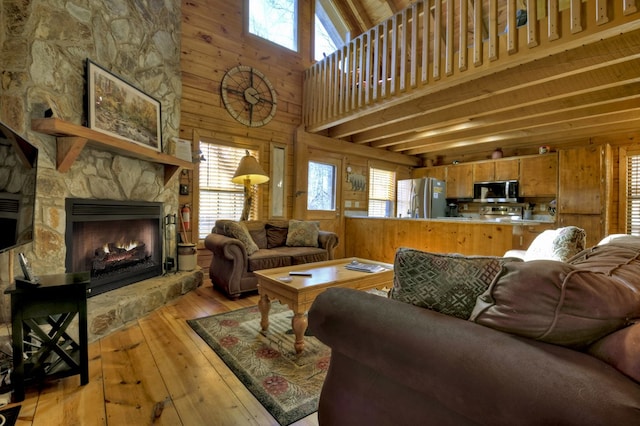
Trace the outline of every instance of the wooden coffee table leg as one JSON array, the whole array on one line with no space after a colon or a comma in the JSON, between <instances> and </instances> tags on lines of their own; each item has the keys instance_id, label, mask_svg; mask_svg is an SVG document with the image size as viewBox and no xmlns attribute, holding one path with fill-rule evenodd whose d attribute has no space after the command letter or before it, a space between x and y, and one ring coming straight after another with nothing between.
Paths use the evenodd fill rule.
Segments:
<instances>
[{"instance_id":1,"label":"wooden coffee table leg","mask_svg":"<svg viewBox=\"0 0 640 426\"><path fill-rule=\"evenodd\" d=\"M267 331L269 324L269 313L271 305L270 301L267 295L262 294L258 303L258 308L261 314L261 320L260 324L261 324L262 331Z\"/></svg>"},{"instance_id":2,"label":"wooden coffee table leg","mask_svg":"<svg viewBox=\"0 0 640 426\"><path fill-rule=\"evenodd\" d=\"M295 337L295 341L294 346L296 353L301 353L305 347L304 336L305 332L308 326L308 321L307 317L305 313L295 313L292 319L292 328L294 332Z\"/></svg>"}]
</instances>

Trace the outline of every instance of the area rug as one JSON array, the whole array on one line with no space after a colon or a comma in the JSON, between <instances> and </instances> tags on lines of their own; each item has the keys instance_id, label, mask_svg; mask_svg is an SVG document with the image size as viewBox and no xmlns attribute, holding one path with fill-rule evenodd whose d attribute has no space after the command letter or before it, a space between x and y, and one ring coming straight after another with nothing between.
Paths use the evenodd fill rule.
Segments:
<instances>
[{"instance_id":1,"label":"area rug","mask_svg":"<svg viewBox=\"0 0 640 426\"><path fill-rule=\"evenodd\" d=\"M21 406L19 405L0 410L0 426L14 426L18 418Z\"/></svg>"},{"instance_id":2,"label":"area rug","mask_svg":"<svg viewBox=\"0 0 640 426\"><path fill-rule=\"evenodd\" d=\"M325 378L330 358L330 349L313 336L305 336L305 347L303 352L297 356L293 346L295 338L291 329L292 310L277 302L272 302L269 316L270 324L266 334L262 334L260 324L260 314L257 307L252 307L198 319L188 320L189 324L223 360L239 379L282 426L288 425L316 411L321 388Z\"/></svg>"}]
</instances>

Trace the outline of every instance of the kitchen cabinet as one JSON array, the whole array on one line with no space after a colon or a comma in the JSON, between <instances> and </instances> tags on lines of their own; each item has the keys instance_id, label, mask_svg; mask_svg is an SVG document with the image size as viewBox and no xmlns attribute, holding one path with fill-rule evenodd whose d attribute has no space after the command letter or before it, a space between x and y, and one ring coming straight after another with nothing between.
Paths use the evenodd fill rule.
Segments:
<instances>
[{"instance_id":1,"label":"kitchen cabinet","mask_svg":"<svg viewBox=\"0 0 640 426\"><path fill-rule=\"evenodd\" d=\"M519 166L520 162L518 158L511 158L508 159L478 162L473 164L473 182L479 182L494 181L515 180L519 180Z\"/></svg>"},{"instance_id":2,"label":"kitchen cabinet","mask_svg":"<svg viewBox=\"0 0 640 426\"><path fill-rule=\"evenodd\" d=\"M555 197L558 190L558 153L551 153L529 157L522 157L520 160L520 166L519 189L521 197Z\"/></svg>"},{"instance_id":3,"label":"kitchen cabinet","mask_svg":"<svg viewBox=\"0 0 640 426\"><path fill-rule=\"evenodd\" d=\"M587 236L587 246L595 245L605 236L611 212L611 193L608 183L612 181L611 177L612 161L612 153L609 145L604 145L562 150L559 152L558 165L559 172L558 187L558 202L557 209L560 226L574 225L585 229Z\"/></svg>"},{"instance_id":4,"label":"kitchen cabinet","mask_svg":"<svg viewBox=\"0 0 640 426\"><path fill-rule=\"evenodd\" d=\"M447 191L446 189L447 198L473 198L473 168L474 164L470 163L465 164L456 164L447 166L446 175Z\"/></svg>"},{"instance_id":5,"label":"kitchen cabinet","mask_svg":"<svg viewBox=\"0 0 640 426\"><path fill-rule=\"evenodd\" d=\"M447 166L435 166L433 167L429 167L417 169L414 172L412 176L414 178L430 177L438 179L446 182L447 175L446 177Z\"/></svg>"}]
</instances>

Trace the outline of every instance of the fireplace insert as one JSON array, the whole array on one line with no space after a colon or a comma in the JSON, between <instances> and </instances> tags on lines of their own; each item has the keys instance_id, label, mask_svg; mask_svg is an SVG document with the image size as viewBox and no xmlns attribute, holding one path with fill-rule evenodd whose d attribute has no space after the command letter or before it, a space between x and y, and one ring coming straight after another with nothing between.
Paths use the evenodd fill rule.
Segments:
<instances>
[{"instance_id":1,"label":"fireplace insert","mask_svg":"<svg viewBox=\"0 0 640 426\"><path fill-rule=\"evenodd\" d=\"M138 201L94 200L90 199L66 199L67 226L65 240L67 248L66 261L67 272L76 272L91 271L90 297L99 294L162 274L162 203Z\"/></svg>"}]
</instances>

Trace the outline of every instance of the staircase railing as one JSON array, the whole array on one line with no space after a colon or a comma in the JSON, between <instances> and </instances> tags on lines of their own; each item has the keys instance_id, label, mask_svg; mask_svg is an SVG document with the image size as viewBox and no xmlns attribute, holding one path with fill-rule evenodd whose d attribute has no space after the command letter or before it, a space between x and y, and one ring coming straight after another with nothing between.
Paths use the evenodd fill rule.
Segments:
<instances>
[{"instance_id":1,"label":"staircase railing","mask_svg":"<svg viewBox=\"0 0 640 426\"><path fill-rule=\"evenodd\" d=\"M638 0L518 0L420 0L409 7L352 40L346 45L305 71L303 109L304 123L308 131L319 131L361 115L397 104L472 78L522 63L585 43L608 37L638 26ZM523 12L518 10L517 4L527 7L523 25Z\"/></svg>"}]
</instances>

